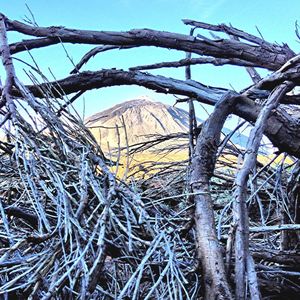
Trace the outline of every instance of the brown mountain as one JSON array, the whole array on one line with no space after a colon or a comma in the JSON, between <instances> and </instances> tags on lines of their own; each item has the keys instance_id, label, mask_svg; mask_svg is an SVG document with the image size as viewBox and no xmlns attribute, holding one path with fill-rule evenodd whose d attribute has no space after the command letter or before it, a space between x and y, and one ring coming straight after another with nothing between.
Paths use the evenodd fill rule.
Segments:
<instances>
[{"instance_id":1,"label":"brown mountain","mask_svg":"<svg viewBox=\"0 0 300 300\"><path fill-rule=\"evenodd\" d=\"M105 149L107 149L107 142L112 149L118 145L118 141L117 126L118 128L121 142L121 146L125 146L125 133L124 124L125 122L129 146L149 139L149 135L158 134L163 135L181 132L187 132L188 130L189 115L186 111L175 107L158 102L156 102L147 97L139 97L139 98L121 103L111 108L95 114L91 116L86 120L86 124L92 132L101 146Z\"/></svg>"}]
</instances>

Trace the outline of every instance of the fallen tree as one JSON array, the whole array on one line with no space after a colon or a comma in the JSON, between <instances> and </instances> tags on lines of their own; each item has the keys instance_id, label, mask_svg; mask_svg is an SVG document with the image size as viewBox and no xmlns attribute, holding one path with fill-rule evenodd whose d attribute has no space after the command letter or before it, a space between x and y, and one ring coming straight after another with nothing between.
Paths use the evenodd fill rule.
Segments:
<instances>
[{"instance_id":1,"label":"fallen tree","mask_svg":"<svg viewBox=\"0 0 300 300\"><path fill-rule=\"evenodd\" d=\"M281 45L271 43L230 26L207 24L184 19L185 24L194 27L190 35L144 29L116 32L80 30L61 27L40 27L10 20L1 14L0 21L1 56L7 79L1 89L0 111L1 115L0 124L6 133L6 141L0 142L0 150L4 162L1 171L4 178L0 183L0 211L2 219L0 241L3 246L0 252L0 294L10 296L14 293L22 293L30 299L73 298L89 299L90 297L122 299L126 297L133 299L170 298L190 299L202 295L207 299L259 299L272 292L273 283L282 280L275 295L293 295L299 291L299 271L292 263L299 260L299 200L299 177L300 137L299 116L289 112L300 103L300 96L291 92L300 82L299 69L300 57L285 44ZM153 193L151 177L141 184L139 192L117 179L109 168L109 162L81 120L69 113L68 107L86 91L116 85L139 85L163 93L185 96L190 105L190 123L189 144L191 156L182 188L172 175L171 168L161 174L162 182L168 177L178 195L172 194L171 189L162 190L160 195ZM12 55L60 43L89 44L99 45L87 53L66 78L51 82L45 79L41 84L32 76L33 85L23 85L15 72ZM130 49L144 46L154 46L188 52L186 59L143 66L133 66L127 71L114 69L80 72L81 67L95 55L115 49ZM217 171L218 158L225 151L220 139L224 122L230 114L235 114L253 126L246 151L239 150L243 163L234 167L236 175L227 177ZM190 65L211 64L217 67L228 64L246 68L254 84L239 92L217 87L206 86L190 78ZM295 166L293 170L290 165L286 176L283 162L277 169L271 164L257 167L257 155L263 134L282 152L292 156ZM214 111L201 128L197 129L192 104L193 100L214 106ZM186 79L182 80L141 72L162 67L186 67ZM224 205L215 205L213 183L217 179L229 182L226 192L231 195ZM16 43L8 44L6 31L14 31L33 37ZM210 38L199 34L193 35L198 29L219 32L226 37ZM273 269L261 263L261 259L278 263L280 267ZM255 67L263 68L271 72L265 78L261 78ZM260 233L269 234L268 238L260 237L259 243L250 237ZM174 207L163 203L169 197L176 199ZM286 259L290 251L296 251L294 260ZM250 210L254 198L256 213ZM264 244L269 251L261 251L260 244ZM276 275L272 278L266 273L274 271ZM221 212L216 220L216 213L221 207ZM255 221L256 227L248 227ZM282 254L276 261L276 253ZM192 59L190 53L198 56ZM32 68L40 76L39 70Z\"/></svg>"}]
</instances>

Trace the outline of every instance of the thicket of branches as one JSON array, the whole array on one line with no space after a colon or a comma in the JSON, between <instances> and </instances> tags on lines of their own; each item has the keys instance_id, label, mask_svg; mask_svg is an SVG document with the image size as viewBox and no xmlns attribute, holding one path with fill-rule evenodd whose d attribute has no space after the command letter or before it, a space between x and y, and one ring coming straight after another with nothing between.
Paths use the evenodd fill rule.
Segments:
<instances>
[{"instance_id":1,"label":"thicket of branches","mask_svg":"<svg viewBox=\"0 0 300 300\"><path fill-rule=\"evenodd\" d=\"M144 29L119 32L78 30L61 27L45 27L13 21L1 14L0 19L1 56L7 79L1 85L0 124L6 138L0 142L1 161L0 166L0 295L7 299L14 297L33 299L199 299L295 299L300 292L299 219L299 173L300 142L299 115L292 113L300 102L299 96L292 91L299 85L299 56L285 44L274 44L230 26L209 24L188 20L183 22L192 28L190 35ZM190 132L186 135L190 156L187 162L161 165L148 166L143 181L141 176L122 181L110 170L111 163L104 155L82 120L69 109L73 102L88 90L117 85L140 85L158 92L183 96L181 100L189 103L190 117ZM12 55L59 43L92 44L97 46L87 53L71 72L70 77L50 82L35 65L28 73L33 85L24 85L16 74ZM80 72L81 67L94 56L106 51L142 47L154 46L187 52L185 59L144 66L132 66L128 71L112 69ZM228 64L246 68L254 84L238 92L218 87L206 86L191 78L190 65L211 64L217 67ZM245 150L230 144L230 135L221 141L221 132L227 117L234 113L253 127ZM267 136L278 150L280 157L264 164L256 160L263 135ZM186 80L181 80L142 72L163 67L186 67ZM214 105L214 111L201 127L197 127L193 101ZM7 31L16 31L32 38L9 44L7 39ZM262 79L255 67L269 70L269 75ZM144 145L138 145L131 151L140 151L152 145L149 141ZM211 37L201 34L204 30L214 32ZM156 138L154 142L165 141L165 137Z\"/></svg>"}]
</instances>

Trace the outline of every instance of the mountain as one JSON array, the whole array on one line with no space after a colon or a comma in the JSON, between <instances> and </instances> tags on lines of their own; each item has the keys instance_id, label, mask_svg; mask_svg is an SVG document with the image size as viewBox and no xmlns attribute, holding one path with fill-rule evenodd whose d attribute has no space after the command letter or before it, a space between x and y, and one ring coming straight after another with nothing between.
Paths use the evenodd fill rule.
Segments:
<instances>
[{"instance_id":1,"label":"mountain","mask_svg":"<svg viewBox=\"0 0 300 300\"><path fill-rule=\"evenodd\" d=\"M118 146L118 135L116 127L118 127L121 148L126 145L125 138L125 132L124 123L126 124L126 128L128 143L130 146L147 140L152 134L164 135L176 133L188 132L189 124L189 116L188 112L182 109L154 101L148 97L143 96L136 99L124 102L114 106L111 108L95 114L86 119L86 126L89 127L96 139L105 151L108 149L107 144L108 142L111 149ZM241 140L246 140L246 136L239 137L237 142L240 144ZM224 130L226 133L230 132L229 128ZM198 120L200 124L203 121Z\"/></svg>"},{"instance_id":2,"label":"mountain","mask_svg":"<svg viewBox=\"0 0 300 300\"><path fill-rule=\"evenodd\" d=\"M189 116L187 111L178 108L158 102L156 102L147 97L139 97L139 98L121 103L111 108L95 114L90 117L86 120L86 126L90 128L97 140L104 148L107 140L113 148L118 145L118 136L116 127L118 126L120 135L121 145L125 146L124 121L126 125L128 144L131 145L148 140L150 135L156 134L165 135L173 133L188 132Z\"/></svg>"}]
</instances>

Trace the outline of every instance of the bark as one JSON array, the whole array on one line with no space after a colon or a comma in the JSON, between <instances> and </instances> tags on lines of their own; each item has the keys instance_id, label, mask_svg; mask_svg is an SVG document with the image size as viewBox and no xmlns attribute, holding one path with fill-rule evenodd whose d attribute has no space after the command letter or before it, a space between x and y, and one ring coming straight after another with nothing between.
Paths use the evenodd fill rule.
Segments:
<instances>
[{"instance_id":1,"label":"bark","mask_svg":"<svg viewBox=\"0 0 300 300\"><path fill-rule=\"evenodd\" d=\"M5 69L6 75L6 79L5 84L1 92L2 99L1 99L3 102L3 106L5 103L8 109L8 116L15 120L16 108L11 95L14 83L15 77L15 71L13 66L10 52L8 44L6 29L5 22L5 18L1 13L0 16L0 51L3 65Z\"/></svg>"},{"instance_id":2,"label":"bark","mask_svg":"<svg viewBox=\"0 0 300 300\"><path fill-rule=\"evenodd\" d=\"M198 82L192 80L186 81L148 74L140 72L117 70L102 70L94 72L83 72L79 74L73 75L61 80L45 84L27 86L28 90L36 97L44 97L48 94L54 97L61 97L65 94L69 94L81 91L105 87L123 85L139 85L156 91L160 93L168 93L181 95L193 98L202 103L214 105L229 91L224 89L206 86ZM300 130L298 125L298 121L286 114L281 109L273 110L266 122L265 132L264 133L281 152L286 152L300 158ZM260 112L262 106L254 102L251 98L256 97L255 93L250 96L240 96L238 101L233 109L233 113L251 123L255 122ZM22 96L18 90L12 90L13 96Z\"/></svg>"},{"instance_id":3,"label":"bark","mask_svg":"<svg viewBox=\"0 0 300 300\"><path fill-rule=\"evenodd\" d=\"M160 93L184 95L206 104L215 105L228 90L219 88L210 87L193 80L184 81L157 75L153 75L145 73L112 69L104 69L102 70L93 72L89 71L83 72L79 74L72 75L64 79L38 85L33 85L27 86L28 90L36 97L43 98L47 95L54 97L59 97L80 91L84 91L106 87L125 85L139 85L156 91ZM22 95L18 90L13 90L13 95L18 97Z\"/></svg>"},{"instance_id":4,"label":"bark","mask_svg":"<svg viewBox=\"0 0 300 300\"><path fill-rule=\"evenodd\" d=\"M251 44L223 39L215 40L204 39L176 33L146 29L137 29L124 32L103 31L83 30L71 29L63 27L35 27L19 22L6 19L9 30L17 31L24 34L39 37L39 39L24 40L10 45L11 54L47 46L63 42L74 43L114 45L123 46L153 46L184 51L204 55L212 56L218 58L234 58L257 64L261 67L273 70L279 69L282 65L294 55L293 51L286 51L286 47L278 46L271 48L261 47Z\"/></svg>"},{"instance_id":5,"label":"bark","mask_svg":"<svg viewBox=\"0 0 300 300\"><path fill-rule=\"evenodd\" d=\"M195 207L195 223L197 235L197 252L202 263L204 279L205 293L205 299L233 299L227 278L221 248L216 233L212 199L210 192L210 186L209 182L213 174L216 158L216 153L220 139L220 132L227 117L230 113L233 105L236 100L235 95L227 94L216 106L214 111L203 127L196 144L194 155L192 159L190 184L192 192L198 194L194 197Z\"/></svg>"},{"instance_id":6,"label":"bark","mask_svg":"<svg viewBox=\"0 0 300 300\"><path fill-rule=\"evenodd\" d=\"M222 32L234 37L245 40L268 49L271 51L277 51L281 52L282 51L288 53L292 56L296 54L286 45L283 45L283 47L277 44L272 44L261 38L245 32L232 26L227 26L226 24L214 25L202 22L187 19L183 19L184 24L194 26L195 28L199 28L213 31L218 32Z\"/></svg>"},{"instance_id":7,"label":"bark","mask_svg":"<svg viewBox=\"0 0 300 300\"><path fill-rule=\"evenodd\" d=\"M224 58L222 59L218 58L206 57L205 58L201 57L199 58L186 58L179 61L161 62L163 63L152 64L133 67L129 69L133 71L138 70L146 70L162 68L169 68L171 67L176 68L184 66L187 66L201 64L211 64L215 66L220 66L228 64L232 64L241 66L258 67L255 63L252 63L233 58L231 59Z\"/></svg>"},{"instance_id":8,"label":"bark","mask_svg":"<svg viewBox=\"0 0 300 300\"><path fill-rule=\"evenodd\" d=\"M250 254L248 254L246 264L247 262L247 269L248 281L250 293L251 300L260 300L261 298L260 292L258 284L257 274L256 273L254 260Z\"/></svg>"},{"instance_id":9,"label":"bark","mask_svg":"<svg viewBox=\"0 0 300 300\"><path fill-rule=\"evenodd\" d=\"M256 156L262 135L265 134L279 150L300 157L300 132L298 119L293 118L277 105L281 101L288 104L300 104L300 97L284 95L296 84L300 85L300 58L286 45L273 44L225 24L215 25L184 19L185 24L198 28L228 34L230 39L214 37L210 39L202 35L192 36L148 29L137 29L125 32L99 31L70 29L62 27L35 27L19 22L10 20L0 14L0 30L1 54L7 77L2 93L0 107L4 116L0 127L17 113L14 105L15 97L23 99L52 126L52 118L56 120L58 132L65 133L57 117L64 111L67 106L87 90L120 85L139 85L162 93L186 96L190 104L190 115L194 115L192 100L215 106L215 110L205 124L198 138L191 164L190 189L194 195L195 209L196 249L203 266L203 276L205 299L234 299L229 282L229 274L233 245L235 240L235 265L236 299L246 299L249 293L252 299L260 299L260 295L254 262L249 251L249 232L261 232L297 230L299 225L289 224L249 228L247 204L247 182L249 174L256 163ZM15 76L11 58L11 54L56 44L69 43L99 45L84 56L71 73L77 73L81 67L95 55L108 50L152 46L183 51L190 54L185 59L175 62L166 62L144 66L133 67L128 71L112 69L93 72L83 72L57 81L31 86L23 87ZM235 215L235 223L228 243L226 260L227 270L225 269L223 253L217 237L214 216L214 206L210 191L210 181L214 171L221 130L226 119L231 112L255 125L252 132L243 167L237 175L234 211ZM218 66L228 64L246 67L255 84L239 93L225 89L212 87L191 80L190 65L208 63ZM77 278L82 278L82 297L95 290L106 258L106 229L108 216L102 216L92 235L96 235L98 224L100 231L97 248L93 248L88 261L82 264L89 267ZM185 81L135 71L154 68L187 66ZM47 98L49 105L51 98L63 98L67 94L77 93L55 113L44 112L28 91L38 98ZM36 227L44 215L37 218L18 207L8 207L1 205L1 216L5 219L7 214L24 220ZM19 32L35 38L8 45L6 34L6 29ZM67 274L62 271L63 277L52 285L45 298L54 296L55 290L60 290L66 283ZM103 171L110 179L113 190L116 182L106 166L93 157L89 157L95 166L99 165ZM261 80L253 67L260 67L276 71ZM129 234L129 246L133 237L146 245L152 244L146 239L140 237L137 229L135 235ZM194 148L193 140L195 128L193 117L190 123L190 150ZM87 199L79 198L83 201L75 217L82 221L80 217L88 203ZM135 280L134 275L126 284L119 297L123 295ZM295 276L299 273L277 269L283 274ZM127 230L117 218L116 223L123 231ZM138 293L139 281L137 280L133 299ZM8 221L4 220L8 237L9 233ZM202 55L192 59L190 53ZM77 268L74 263L67 272ZM297 193L298 189L290 192ZM134 229L138 228L135 223Z\"/></svg>"},{"instance_id":10,"label":"bark","mask_svg":"<svg viewBox=\"0 0 300 300\"><path fill-rule=\"evenodd\" d=\"M259 299L258 285L255 281L254 270L252 259L249 252L249 225L247 205L247 181L251 171L256 164L257 154L269 114L278 104L280 100L290 88L294 84L288 82L281 85L275 90L271 94L267 102L259 114L254 127L251 131L248 143L245 157L243 165L236 177L235 182L236 186L234 208L234 220L237 225L235 250L235 272L236 294L236 299L247 299L247 289L246 291L247 280L249 281L251 297L253 299Z\"/></svg>"}]
</instances>

